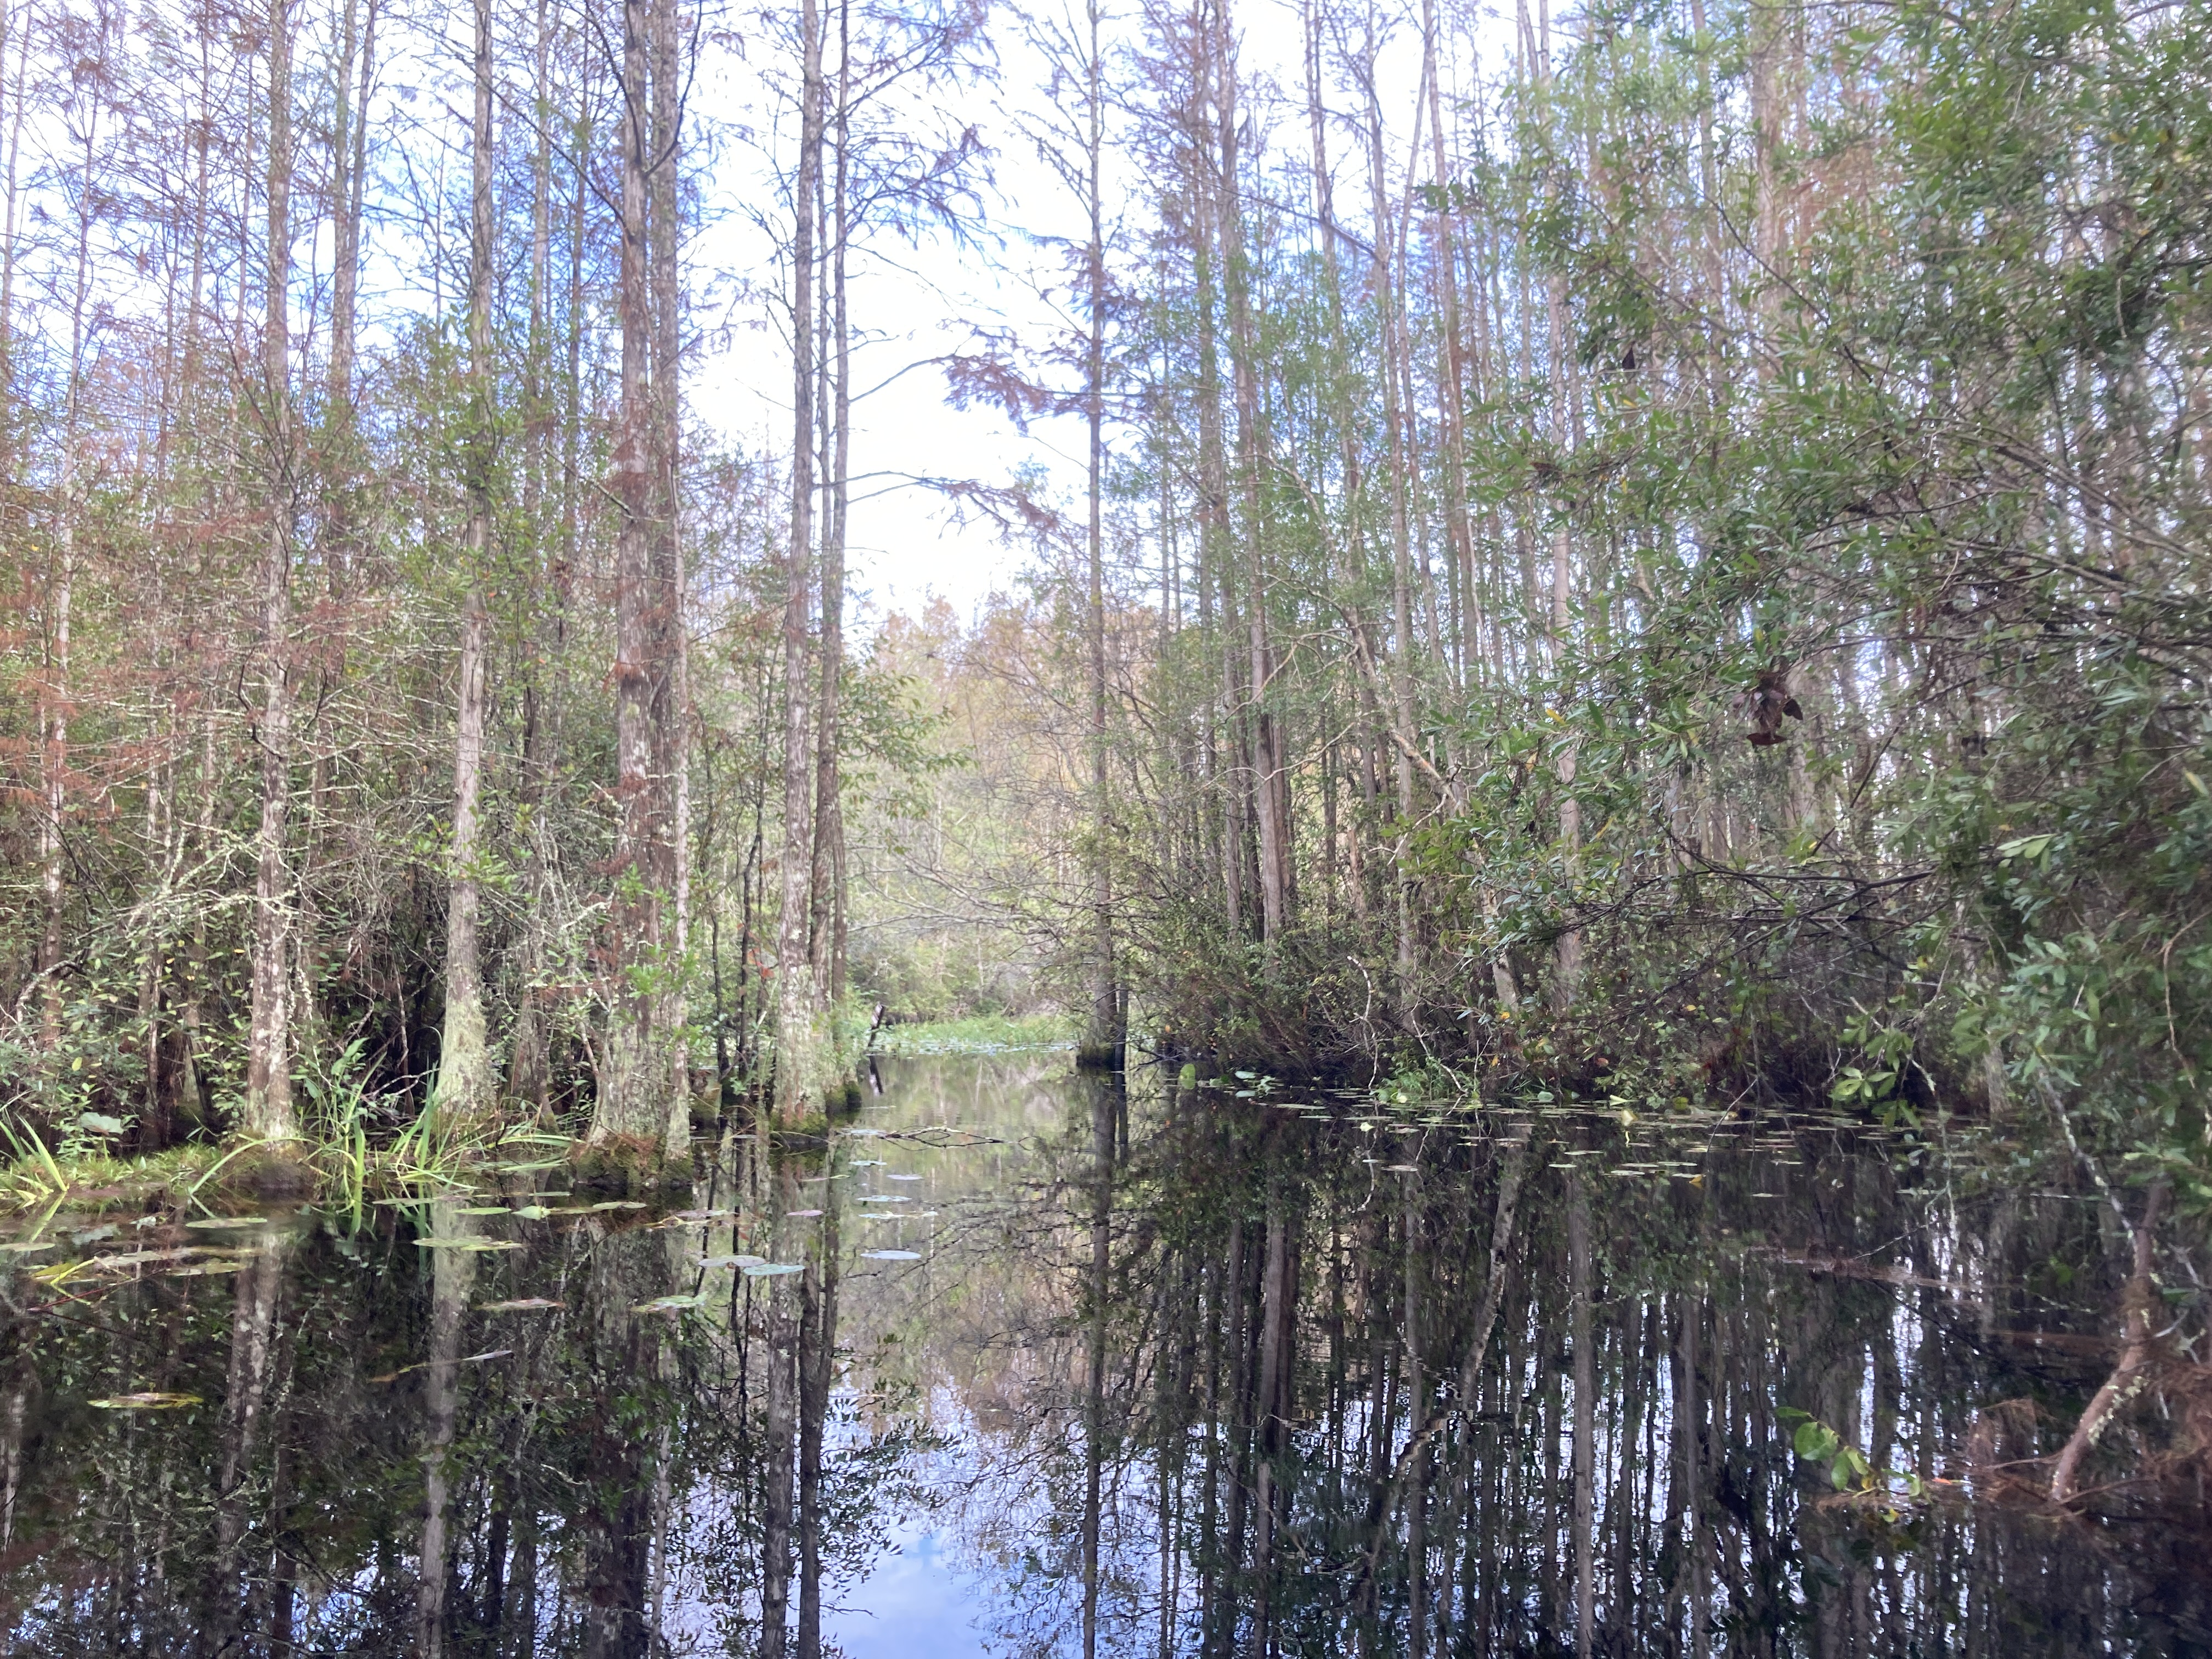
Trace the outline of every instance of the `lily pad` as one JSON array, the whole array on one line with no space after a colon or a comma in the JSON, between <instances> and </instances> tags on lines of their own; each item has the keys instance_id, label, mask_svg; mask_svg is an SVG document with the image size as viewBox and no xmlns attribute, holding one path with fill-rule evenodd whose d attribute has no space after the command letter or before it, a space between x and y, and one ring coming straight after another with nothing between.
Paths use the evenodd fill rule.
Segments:
<instances>
[{"instance_id":1,"label":"lily pad","mask_svg":"<svg viewBox=\"0 0 2212 1659\"><path fill-rule=\"evenodd\" d=\"M761 1262L743 1267L742 1271L747 1278L763 1278L780 1276L803 1272L803 1264Z\"/></svg>"},{"instance_id":2,"label":"lily pad","mask_svg":"<svg viewBox=\"0 0 2212 1659\"><path fill-rule=\"evenodd\" d=\"M917 1261L922 1259L919 1252L899 1249L875 1249L860 1253L865 1259L881 1261Z\"/></svg>"},{"instance_id":3,"label":"lily pad","mask_svg":"<svg viewBox=\"0 0 2212 1659\"><path fill-rule=\"evenodd\" d=\"M766 1258L747 1254L729 1254L702 1257L697 1260L697 1266L705 1269L737 1268L746 1270L766 1264Z\"/></svg>"},{"instance_id":4,"label":"lily pad","mask_svg":"<svg viewBox=\"0 0 2212 1659\"><path fill-rule=\"evenodd\" d=\"M203 1404L202 1397L196 1395L154 1391L143 1391L93 1400L88 1403L94 1408L106 1410L165 1410L184 1408Z\"/></svg>"}]
</instances>

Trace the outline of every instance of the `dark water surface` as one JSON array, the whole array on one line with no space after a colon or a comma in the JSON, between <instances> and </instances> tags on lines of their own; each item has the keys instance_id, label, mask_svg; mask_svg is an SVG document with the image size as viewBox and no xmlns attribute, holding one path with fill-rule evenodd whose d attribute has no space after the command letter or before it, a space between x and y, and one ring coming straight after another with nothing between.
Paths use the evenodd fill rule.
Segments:
<instances>
[{"instance_id":1,"label":"dark water surface","mask_svg":"<svg viewBox=\"0 0 2212 1659\"><path fill-rule=\"evenodd\" d=\"M1 1632L16 1654L761 1654L763 1607L797 1655L1083 1654L1211 1655L2054 1655L2206 1651L2212 1537L2197 1504L2115 1498L2089 1519L2056 1518L2024 1495L2112 1363L2125 1242L2104 1205L1972 1176L1996 1156L1951 1136L1941 1155L1820 1125L1683 1119L1656 1126L1603 1113L1394 1115L1341 1099L1306 1107L1072 1078L1064 1053L883 1061L880 1093L823 1147L766 1163L733 1144L681 1214L568 1197L557 1164L424 1201L180 1227L178 1215L24 1218L0 1263ZM1869 1462L1855 1497L1792 1449L1802 1412ZM2140 1434L2116 1426L2088 1474L2108 1486Z\"/></svg>"}]
</instances>

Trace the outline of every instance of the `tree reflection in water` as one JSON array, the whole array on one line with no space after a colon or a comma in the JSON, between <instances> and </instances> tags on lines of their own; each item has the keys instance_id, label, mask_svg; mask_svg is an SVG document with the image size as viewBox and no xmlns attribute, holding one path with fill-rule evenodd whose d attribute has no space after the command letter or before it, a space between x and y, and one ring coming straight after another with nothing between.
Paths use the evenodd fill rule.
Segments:
<instances>
[{"instance_id":1,"label":"tree reflection in water","mask_svg":"<svg viewBox=\"0 0 2212 1659\"><path fill-rule=\"evenodd\" d=\"M501 1214L491 1193L385 1207L361 1231L306 1211L228 1235L157 1224L12 1256L0 1373L0 1624L11 1652L52 1655L945 1653L1271 1655L1855 1655L2188 1650L2206 1640L2203 1516L2111 1483L2136 1431L2115 1420L2102 1510L2064 1523L1990 1495L2000 1461L2052 1454L2106 1368L2127 1253L2091 1205L1982 1183L1972 1200L1909 1190L1896 1152L1826 1129L1705 1123L1673 1133L1576 1115L1420 1122L1066 1077L1063 1055L884 1062L884 1094L823 1147L725 1142L684 1215L575 1206L508 1176ZM1790 1449L1787 1411L1809 1413L1875 1464L1961 1483L1893 1515L1839 1498ZM129 1394L200 1395L169 1410L94 1406ZM112 1218L52 1218L42 1237L95 1233Z\"/></svg>"}]
</instances>

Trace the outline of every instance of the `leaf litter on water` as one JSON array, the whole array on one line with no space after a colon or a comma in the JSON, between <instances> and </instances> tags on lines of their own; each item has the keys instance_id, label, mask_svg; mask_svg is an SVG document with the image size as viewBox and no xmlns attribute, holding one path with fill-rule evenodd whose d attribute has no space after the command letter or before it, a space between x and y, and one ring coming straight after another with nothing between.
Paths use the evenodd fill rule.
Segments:
<instances>
[{"instance_id":1,"label":"leaf litter on water","mask_svg":"<svg viewBox=\"0 0 2212 1659\"><path fill-rule=\"evenodd\" d=\"M467 1253L484 1253L521 1249L523 1246L518 1242L471 1237L422 1237L415 1240L418 1248L450 1249Z\"/></svg>"}]
</instances>

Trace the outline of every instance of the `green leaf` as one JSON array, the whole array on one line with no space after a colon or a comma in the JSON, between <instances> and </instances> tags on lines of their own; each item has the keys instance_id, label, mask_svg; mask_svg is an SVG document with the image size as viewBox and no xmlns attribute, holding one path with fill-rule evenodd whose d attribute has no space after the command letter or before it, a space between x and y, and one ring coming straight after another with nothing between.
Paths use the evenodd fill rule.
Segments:
<instances>
[{"instance_id":1,"label":"green leaf","mask_svg":"<svg viewBox=\"0 0 2212 1659\"><path fill-rule=\"evenodd\" d=\"M1839 1438L1832 1429L1817 1420L1808 1420L1798 1427L1793 1439L1793 1445L1798 1455L1808 1461L1825 1461L1834 1454L1839 1443Z\"/></svg>"}]
</instances>

